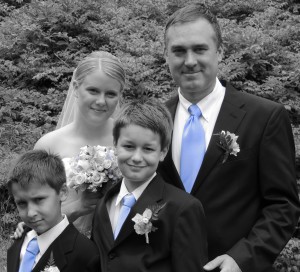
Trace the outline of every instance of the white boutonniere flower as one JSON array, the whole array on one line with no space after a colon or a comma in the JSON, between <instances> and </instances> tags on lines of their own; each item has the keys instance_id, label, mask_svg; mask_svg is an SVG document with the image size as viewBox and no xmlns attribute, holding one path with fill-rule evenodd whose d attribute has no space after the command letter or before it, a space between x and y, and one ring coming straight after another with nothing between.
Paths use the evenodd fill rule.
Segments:
<instances>
[{"instance_id":1,"label":"white boutonniere flower","mask_svg":"<svg viewBox=\"0 0 300 272\"><path fill-rule=\"evenodd\" d=\"M53 256L53 252L51 252L49 261L48 261L47 265L43 271L40 272L60 272L60 271L56 265L55 264L54 258Z\"/></svg>"},{"instance_id":2,"label":"white boutonniere flower","mask_svg":"<svg viewBox=\"0 0 300 272\"><path fill-rule=\"evenodd\" d=\"M165 203L162 205L155 205L148 208L144 211L142 215L137 213L132 219L135 223L134 228L137 234L141 235L145 235L146 239L146 243L149 244L149 238L148 234L157 230L157 228L153 226L152 222L158 219L158 214L161 209L167 204Z\"/></svg>"},{"instance_id":3,"label":"white boutonniere flower","mask_svg":"<svg viewBox=\"0 0 300 272\"><path fill-rule=\"evenodd\" d=\"M224 157L222 161L222 163L225 163L230 155L238 156L237 155L237 153L240 152L239 143L238 145L237 140L239 136L237 136L233 133L228 132L230 131L224 132L226 131L220 131L222 132L216 135L219 135L219 141L218 145L225 151Z\"/></svg>"}]
</instances>

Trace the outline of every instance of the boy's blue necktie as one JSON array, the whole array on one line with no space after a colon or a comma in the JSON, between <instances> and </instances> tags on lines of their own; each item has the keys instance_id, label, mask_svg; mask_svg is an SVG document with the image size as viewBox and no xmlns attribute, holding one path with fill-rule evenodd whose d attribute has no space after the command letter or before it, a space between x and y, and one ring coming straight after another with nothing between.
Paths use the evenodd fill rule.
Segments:
<instances>
[{"instance_id":1,"label":"boy's blue necktie","mask_svg":"<svg viewBox=\"0 0 300 272\"><path fill-rule=\"evenodd\" d=\"M114 232L114 238L116 239L120 231L122 226L126 219L130 211L132 206L134 205L136 201L134 195L132 194L128 194L124 196L122 200L122 205L119 216L118 220L117 225Z\"/></svg>"},{"instance_id":2,"label":"boy's blue necktie","mask_svg":"<svg viewBox=\"0 0 300 272\"><path fill-rule=\"evenodd\" d=\"M196 178L202 163L204 155L206 150L205 139L205 133L203 128L199 119L202 115L201 111L197 105L191 105L188 109L190 116L185 125L182 137L181 153L180 168L180 176L186 191L190 193L194 184Z\"/></svg>"},{"instance_id":3,"label":"boy's blue necktie","mask_svg":"<svg viewBox=\"0 0 300 272\"><path fill-rule=\"evenodd\" d=\"M37 238L35 237L28 243L27 248L21 263L19 270L19 272L30 272L32 271L35 259L40 250L38 245Z\"/></svg>"}]
</instances>

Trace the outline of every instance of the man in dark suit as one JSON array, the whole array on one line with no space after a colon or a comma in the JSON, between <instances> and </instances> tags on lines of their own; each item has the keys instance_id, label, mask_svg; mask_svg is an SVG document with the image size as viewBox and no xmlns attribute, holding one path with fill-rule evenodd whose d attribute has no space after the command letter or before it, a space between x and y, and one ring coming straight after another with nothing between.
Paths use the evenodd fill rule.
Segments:
<instances>
[{"instance_id":1,"label":"man in dark suit","mask_svg":"<svg viewBox=\"0 0 300 272\"><path fill-rule=\"evenodd\" d=\"M114 272L125 271L136 272L140 271L157 272L201 272L207 260L206 226L205 219L201 203L196 199L185 192L165 182L156 172L159 161L163 159L168 149L171 137L172 125L172 120L167 108L154 100L148 99L144 101L132 102L122 107L118 116L115 121L113 132L119 167L123 175L123 181L110 189L104 197L99 200L95 209L91 239L95 242L100 252L101 272L109 271Z\"/></svg>"},{"instance_id":2,"label":"man in dark suit","mask_svg":"<svg viewBox=\"0 0 300 272\"><path fill-rule=\"evenodd\" d=\"M208 228L208 255L210 261L204 268L209 271L218 268L222 271L245 272L273 271L272 264L275 259L292 235L299 216L299 201L296 188L293 135L287 113L282 105L248 94L236 91L228 82L220 82L217 77L218 64L222 59L223 51L221 33L216 17L202 4L193 4L180 9L169 18L165 32L165 56L173 78L179 87L178 94L166 103L174 119L174 128L171 147L164 161L159 165L159 171L167 182L189 192L201 201L206 215ZM196 123L198 134L192 139L198 139L200 144L193 140L185 141L188 134L186 128L192 117L189 113L191 104L198 106L201 116ZM193 151L189 157L182 157L187 151ZM200 150L196 156L195 150ZM200 157L200 162L194 164ZM204 153L200 147L204 147Z\"/></svg>"}]
</instances>

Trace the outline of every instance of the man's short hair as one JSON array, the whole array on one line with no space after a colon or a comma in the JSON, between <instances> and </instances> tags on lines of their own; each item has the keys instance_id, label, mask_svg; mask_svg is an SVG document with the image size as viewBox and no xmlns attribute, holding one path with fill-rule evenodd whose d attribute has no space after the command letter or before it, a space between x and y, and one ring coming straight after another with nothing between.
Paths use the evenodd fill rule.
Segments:
<instances>
[{"instance_id":1,"label":"man's short hair","mask_svg":"<svg viewBox=\"0 0 300 272\"><path fill-rule=\"evenodd\" d=\"M212 26L215 32L216 36L216 41L217 49L221 49L220 48L223 44L222 38L221 31L219 24L216 17L212 12L209 7L202 3L194 3L186 6L178 10L171 15L167 21L165 28L164 36L165 46L165 51L167 47L167 32L170 27L174 25L188 23L193 22L197 20L202 18L208 21Z\"/></svg>"},{"instance_id":2,"label":"man's short hair","mask_svg":"<svg viewBox=\"0 0 300 272\"><path fill-rule=\"evenodd\" d=\"M18 158L9 175L8 180L8 188L11 192L12 183L16 183L25 188L30 184L34 183L42 185L48 184L52 188L58 193L65 182L66 184L66 175L64 165L59 155L53 154L44 150L32 150L23 154Z\"/></svg>"},{"instance_id":3,"label":"man's short hair","mask_svg":"<svg viewBox=\"0 0 300 272\"><path fill-rule=\"evenodd\" d=\"M113 135L114 143L117 144L120 136L120 130L124 127L131 125L137 125L150 130L160 136L161 144L161 150L169 146L171 139L173 124L171 116L167 108L161 103L156 99L150 98L145 98L134 100L123 105L120 110L114 122Z\"/></svg>"}]
</instances>

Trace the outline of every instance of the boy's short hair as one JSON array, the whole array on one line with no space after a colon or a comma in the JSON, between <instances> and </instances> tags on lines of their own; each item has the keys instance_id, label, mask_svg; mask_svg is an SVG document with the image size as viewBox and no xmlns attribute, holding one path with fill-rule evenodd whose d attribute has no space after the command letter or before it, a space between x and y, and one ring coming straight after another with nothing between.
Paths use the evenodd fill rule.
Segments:
<instances>
[{"instance_id":1,"label":"boy's short hair","mask_svg":"<svg viewBox=\"0 0 300 272\"><path fill-rule=\"evenodd\" d=\"M151 98L147 97L131 101L122 105L122 106L114 122L113 134L113 138L115 145L116 145L120 136L120 131L122 128L132 124L140 126L144 128L149 129L160 136L161 146L161 150L169 146L171 139L173 124L171 116L167 108L161 103L156 99Z\"/></svg>"},{"instance_id":2,"label":"boy's short hair","mask_svg":"<svg viewBox=\"0 0 300 272\"><path fill-rule=\"evenodd\" d=\"M8 180L8 188L11 193L12 183L16 183L25 188L29 184L36 183L42 185L48 184L52 188L58 193L65 182L66 184L66 175L64 165L59 155L53 154L44 150L32 150L23 154L18 158L9 175Z\"/></svg>"}]
</instances>

